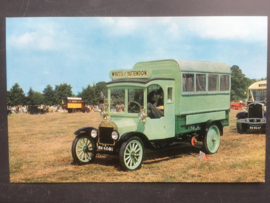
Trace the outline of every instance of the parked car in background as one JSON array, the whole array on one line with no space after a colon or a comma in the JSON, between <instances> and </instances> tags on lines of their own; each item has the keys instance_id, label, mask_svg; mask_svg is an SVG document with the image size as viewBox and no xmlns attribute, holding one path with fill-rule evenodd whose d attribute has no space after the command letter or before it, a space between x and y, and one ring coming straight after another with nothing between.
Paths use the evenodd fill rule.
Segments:
<instances>
[{"instance_id":1,"label":"parked car in background","mask_svg":"<svg viewBox=\"0 0 270 203\"><path fill-rule=\"evenodd\" d=\"M47 112L45 108L44 110L41 106L37 105L28 105L28 113L31 114L43 114Z\"/></svg>"},{"instance_id":2,"label":"parked car in background","mask_svg":"<svg viewBox=\"0 0 270 203\"><path fill-rule=\"evenodd\" d=\"M246 133L248 129L255 130L260 130L261 132L265 132L266 128L266 112L267 90L267 80L262 80L264 81L260 81L256 82L249 86L248 90L247 105L248 106L244 107L244 111L240 112L236 115L237 119L237 132L240 133Z\"/></svg>"}]
</instances>

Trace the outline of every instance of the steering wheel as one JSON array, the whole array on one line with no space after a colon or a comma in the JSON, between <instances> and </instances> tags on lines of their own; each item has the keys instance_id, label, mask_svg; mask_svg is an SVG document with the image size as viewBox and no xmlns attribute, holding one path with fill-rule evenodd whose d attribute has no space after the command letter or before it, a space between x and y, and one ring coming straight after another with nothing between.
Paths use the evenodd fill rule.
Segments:
<instances>
[{"instance_id":1,"label":"steering wheel","mask_svg":"<svg viewBox=\"0 0 270 203\"><path fill-rule=\"evenodd\" d=\"M139 113L141 108L141 106L138 102L134 101L130 101L128 104L128 112L131 113ZM132 102L133 103L136 104L131 107Z\"/></svg>"}]
</instances>

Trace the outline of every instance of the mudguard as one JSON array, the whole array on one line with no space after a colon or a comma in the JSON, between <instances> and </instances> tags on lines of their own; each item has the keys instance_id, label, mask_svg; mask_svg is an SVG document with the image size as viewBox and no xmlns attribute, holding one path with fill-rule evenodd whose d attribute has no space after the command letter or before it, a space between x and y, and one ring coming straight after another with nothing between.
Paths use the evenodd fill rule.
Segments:
<instances>
[{"instance_id":1,"label":"mudguard","mask_svg":"<svg viewBox=\"0 0 270 203\"><path fill-rule=\"evenodd\" d=\"M238 119L243 119L248 117L248 113L246 112L239 112L239 114L238 112L236 116L237 118Z\"/></svg>"},{"instance_id":2,"label":"mudguard","mask_svg":"<svg viewBox=\"0 0 270 203\"><path fill-rule=\"evenodd\" d=\"M137 136L138 137L142 140L145 147L146 148L152 148L152 146L149 140L148 140L147 136L140 132L128 132L121 136L121 138L117 141L115 146L116 148L120 148L123 143L133 136Z\"/></svg>"},{"instance_id":3,"label":"mudguard","mask_svg":"<svg viewBox=\"0 0 270 203\"><path fill-rule=\"evenodd\" d=\"M222 122L219 122L215 120L208 120L205 124L205 133L207 133L209 128L212 124L214 124L218 126L220 133L221 137L223 134L223 127L221 123Z\"/></svg>"},{"instance_id":4,"label":"mudguard","mask_svg":"<svg viewBox=\"0 0 270 203\"><path fill-rule=\"evenodd\" d=\"M76 130L74 133L76 135L83 133L91 134L92 129L96 129L96 128L89 126L85 127L83 127Z\"/></svg>"}]
</instances>

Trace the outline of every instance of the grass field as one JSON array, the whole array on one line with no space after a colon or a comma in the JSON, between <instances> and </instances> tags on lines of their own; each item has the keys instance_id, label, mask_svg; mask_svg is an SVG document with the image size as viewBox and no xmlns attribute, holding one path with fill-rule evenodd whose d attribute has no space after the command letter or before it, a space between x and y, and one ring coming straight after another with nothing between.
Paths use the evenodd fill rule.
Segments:
<instances>
[{"instance_id":1,"label":"grass field","mask_svg":"<svg viewBox=\"0 0 270 203\"><path fill-rule=\"evenodd\" d=\"M20 114L8 116L9 148L10 178L10 182L101 182L264 182L265 176L265 134L252 133L246 134L238 134L236 130L236 116L237 110L231 110L230 115L230 126L224 128L224 134L221 138L221 145L218 152L210 156L209 160L199 162L199 153L200 149L189 146L191 145L180 146L160 151L147 151L143 164L141 169L134 172L125 172L121 169L118 157L110 156L97 156L94 163L81 166L74 164L71 152L71 145L74 138L75 138L74 131L79 128L85 126L92 126L97 127L101 120L99 113L75 113L71 114L65 113L48 113L44 115L38 115Z\"/></svg>"}]
</instances>

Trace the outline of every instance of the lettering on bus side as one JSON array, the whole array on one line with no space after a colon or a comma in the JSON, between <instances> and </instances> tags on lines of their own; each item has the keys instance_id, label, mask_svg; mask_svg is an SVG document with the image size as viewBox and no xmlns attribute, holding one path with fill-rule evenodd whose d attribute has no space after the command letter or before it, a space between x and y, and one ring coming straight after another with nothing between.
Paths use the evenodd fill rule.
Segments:
<instances>
[{"instance_id":1,"label":"lettering on bus side","mask_svg":"<svg viewBox=\"0 0 270 203\"><path fill-rule=\"evenodd\" d=\"M143 77L148 76L148 72L146 71L128 71L126 72L112 72L112 77L114 78L129 77Z\"/></svg>"},{"instance_id":2,"label":"lettering on bus side","mask_svg":"<svg viewBox=\"0 0 270 203\"><path fill-rule=\"evenodd\" d=\"M112 72L112 77L123 77L124 76L123 72Z\"/></svg>"},{"instance_id":3,"label":"lettering on bus side","mask_svg":"<svg viewBox=\"0 0 270 203\"><path fill-rule=\"evenodd\" d=\"M128 77L134 77L147 76L147 71L129 71L128 73Z\"/></svg>"}]
</instances>

